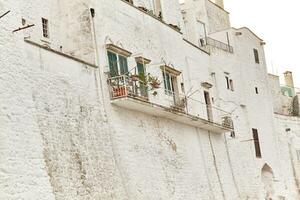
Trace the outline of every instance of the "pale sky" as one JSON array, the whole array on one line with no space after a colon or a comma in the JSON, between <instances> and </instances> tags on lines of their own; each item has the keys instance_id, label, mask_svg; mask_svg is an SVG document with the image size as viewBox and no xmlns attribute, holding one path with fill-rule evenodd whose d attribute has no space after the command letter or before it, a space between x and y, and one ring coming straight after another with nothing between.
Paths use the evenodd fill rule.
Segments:
<instances>
[{"instance_id":1,"label":"pale sky","mask_svg":"<svg viewBox=\"0 0 300 200\"><path fill-rule=\"evenodd\" d=\"M295 86L300 88L300 33L300 1L298 0L243 0L224 0L226 10L230 12L232 26L237 28L247 26L266 42L265 48L269 72L282 76L282 73L287 70L293 71Z\"/></svg>"}]
</instances>

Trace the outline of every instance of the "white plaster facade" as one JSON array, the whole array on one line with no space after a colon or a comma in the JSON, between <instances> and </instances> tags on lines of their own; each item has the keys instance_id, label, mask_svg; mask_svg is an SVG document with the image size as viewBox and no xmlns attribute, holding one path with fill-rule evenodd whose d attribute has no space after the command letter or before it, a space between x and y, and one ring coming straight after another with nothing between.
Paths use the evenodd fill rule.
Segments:
<instances>
[{"instance_id":1,"label":"white plaster facade","mask_svg":"<svg viewBox=\"0 0 300 200\"><path fill-rule=\"evenodd\" d=\"M162 21L155 9L158 1L144 0L125 1L121 0L101 0L17 1L1 0L0 13L11 12L0 19L0 183L0 199L9 200L23 199L28 200L96 200L149 199L178 200L183 199L222 200L259 200L267 198L295 200L299 199L299 164L296 158L300 125L299 118L274 114L273 87L268 80L262 40L247 28L237 29L230 27L228 12L222 8L222 1L217 1L218 5L206 0L186 0L183 5L176 0L161 0ZM128 98L111 100L109 92L111 88L107 83L109 68L106 45L111 44L133 53L128 59L129 69L135 67L135 57L141 56L152 61L145 70L163 80L161 65L172 66L182 74L177 78L177 96L189 96L184 113L172 110L173 98L165 94L163 83L157 91L157 95L149 95L149 102L142 102ZM223 126L220 116L217 112L219 108L233 119L235 137L230 136L230 130ZM206 25L206 36L215 40L214 46L208 40L199 46L200 35L196 33L199 20ZM258 129L262 158L256 158L251 128ZM204 91L209 92L214 109L212 122L207 119ZM43 38L41 17L49 19L50 38ZM35 26L13 33L12 31L22 26L22 18L26 20L26 25L35 24ZM227 89L225 76L233 81L233 88ZM260 62L255 64L253 49L257 49ZM91 7L95 12L95 17L91 16ZM149 11L142 11L138 6L144 7Z\"/></svg>"}]
</instances>

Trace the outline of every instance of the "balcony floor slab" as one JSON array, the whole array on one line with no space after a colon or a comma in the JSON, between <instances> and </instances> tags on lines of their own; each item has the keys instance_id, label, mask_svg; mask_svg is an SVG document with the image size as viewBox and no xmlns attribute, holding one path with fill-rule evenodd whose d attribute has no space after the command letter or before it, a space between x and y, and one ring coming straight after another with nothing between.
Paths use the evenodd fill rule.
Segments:
<instances>
[{"instance_id":1,"label":"balcony floor slab","mask_svg":"<svg viewBox=\"0 0 300 200\"><path fill-rule=\"evenodd\" d=\"M228 128L221 125L193 115L188 114L183 112L179 112L167 107L160 105L156 104L133 97L121 97L123 98L118 98L111 100L111 103L116 106L131 110L137 111L140 112L154 116L165 118L181 123L193 126L202 129L216 133L224 133L233 131L233 129Z\"/></svg>"}]
</instances>

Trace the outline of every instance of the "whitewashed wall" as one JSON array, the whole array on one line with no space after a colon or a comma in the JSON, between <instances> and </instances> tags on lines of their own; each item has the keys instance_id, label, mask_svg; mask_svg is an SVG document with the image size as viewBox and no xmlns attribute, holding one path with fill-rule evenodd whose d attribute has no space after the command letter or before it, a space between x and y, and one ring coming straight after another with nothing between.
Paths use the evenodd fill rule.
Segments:
<instances>
[{"instance_id":1,"label":"whitewashed wall","mask_svg":"<svg viewBox=\"0 0 300 200\"><path fill-rule=\"evenodd\" d=\"M243 30L243 37L237 38L231 35L236 54L232 55L216 49L209 55L183 40L183 35L152 17L121 1L98 0L80 4L75 11L83 14L76 17L71 6L67 10L61 7L68 5L66 1L44 1L38 5L35 1L14 2L3 0L0 4L0 12L11 9L13 13L0 20L0 93L0 199L58 200L109 199L201 199L205 200L236 199L263 199L264 189L261 182L261 168L266 162L273 168L276 180L276 194L288 193L290 199L297 199L291 170L285 172L284 166L278 161L286 152L278 149L280 143L276 135L272 108L262 47L257 39L248 30ZM203 89L200 83L204 81L212 82L214 86L211 90L216 104L229 111L239 107L233 114L237 137L232 139L228 134L222 135L172 121L112 106L110 102L105 72L108 70L105 46L109 41L122 46L136 55L140 55L153 60L146 70L161 77L159 66L164 61L182 71L186 89L199 90L196 96L203 101ZM72 55L84 61L80 62L25 42L23 36L31 36L29 40L43 45L46 41L41 41L41 19L44 15L50 19L50 39L47 45L56 50ZM165 21L174 24L180 21L177 4L164 1L167 17ZM263 160L256 159L251 134L251 128L258 128L261 138ZM11 31L20 26L21 17L37 25L28 31L12 34ZM235 93L225 90L224 71L229 72L235 83ZM259 48L262 65L254 64L252 47ZM90 7L95 8L96 16L93 21L87 14ZM157 102L164 102L163 91L159 91ZM259 87L260 95L253 94L255 85ZM134 67L134 58L130 57L130 67ZM94 23L96 35L93 35L93 27L87 26ZM100 68L93 68L92 64L98 64ZM210 75L215 72L216 80ZM194 110L198 109L197 105L193 105ZM221 97L225 102L217 101ZM72 24L75 19L79 24ZM94 52L99 52L96 58Z\"/></svg>"}]
</instances>

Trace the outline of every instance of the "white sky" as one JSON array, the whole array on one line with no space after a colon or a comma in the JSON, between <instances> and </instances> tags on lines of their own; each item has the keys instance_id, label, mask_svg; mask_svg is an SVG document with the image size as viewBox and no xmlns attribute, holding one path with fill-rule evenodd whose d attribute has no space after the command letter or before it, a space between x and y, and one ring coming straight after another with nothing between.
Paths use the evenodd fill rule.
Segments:
<instances>
[{"instance_id":1,"label":"white sky","mask_svg":"<svg viewBox=\"0 0 300 200\"><path fill-rule=\"evenodd\" d=\"M252 30L267 43L265 49L269 72L282 76L282 73L287 70L294 72L294 81L296 87L300 88L300 21L300 1L298 0L243 0L224 0L226 10L230 12L232 26L238 28L243 26L247 26Z\"/></svg>"}]
</instances>

